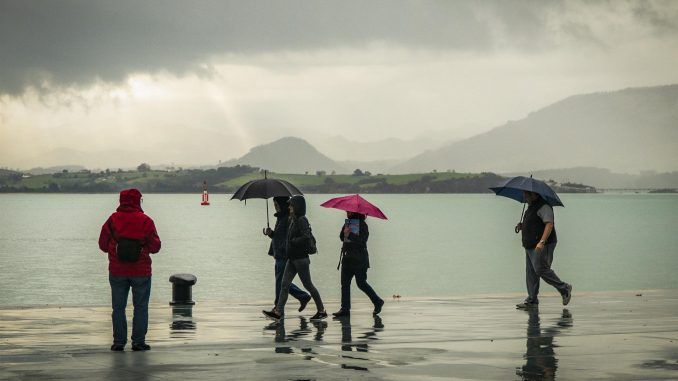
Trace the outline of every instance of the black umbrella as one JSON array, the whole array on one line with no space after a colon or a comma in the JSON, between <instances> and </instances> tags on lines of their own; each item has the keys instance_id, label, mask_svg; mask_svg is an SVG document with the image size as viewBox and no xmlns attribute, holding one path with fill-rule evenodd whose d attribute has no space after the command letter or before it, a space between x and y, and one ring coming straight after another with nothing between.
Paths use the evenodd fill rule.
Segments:
<instances>
[{"instance_id":1,"label":"black umbrella","mask_svg":"<svg viewBox=\"0 0 678 381\"><path fill-rule=\"evenodd\" d=\"M303 193L294 185L284 180L278 179L271 179L267 178L267 170L264 173L264 179L260 179L249 181L238 189L233 195L231 200L236 199L240 201L255 198L266 199L273 197L290 197L294 195L302 195ZM270 227L268 207L268 201L266 201L267 219L267 227Z\"/></svg>"}]
</instances>

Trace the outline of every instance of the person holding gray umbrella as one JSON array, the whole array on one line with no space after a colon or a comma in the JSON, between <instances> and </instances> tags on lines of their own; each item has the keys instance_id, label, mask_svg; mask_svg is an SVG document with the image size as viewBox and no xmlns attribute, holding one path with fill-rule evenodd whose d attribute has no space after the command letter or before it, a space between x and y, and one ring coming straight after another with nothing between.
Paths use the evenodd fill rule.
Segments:
<instances>
[{"instance_id":1,"label":"person holding gray umbrella","mask_svg":"<svg viewBox=\"0 0 678 381\"><path fill-rule=\"evenodd\" d=\"M508 197L527 204L527 209L521 217L521 221L515 226L515 233L522 232L522 245L526 253L526 282L528 297L522 302L515 306L520 309L536 308L539 302L538 296L541 279L557 289L561 295L563 306L570 302L573 286L561 280L551 268L554 252L557 242L553 206L564 206L555 192L544 182L520 176L508 180L496 187L490 188L498 195Z\"/></svg>"}]
</instances>

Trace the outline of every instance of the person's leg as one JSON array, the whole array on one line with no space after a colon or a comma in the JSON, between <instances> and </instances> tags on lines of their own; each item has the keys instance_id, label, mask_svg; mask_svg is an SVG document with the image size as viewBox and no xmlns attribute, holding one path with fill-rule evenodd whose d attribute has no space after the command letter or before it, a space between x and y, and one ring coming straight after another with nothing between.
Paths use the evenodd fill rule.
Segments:
<instances>
[{"instance_id":1,"label":"person's leg","mask_svg":"<svg viewBox=\"0 0 678 381\"><path fill-rule=\"evenodd\" d=\"M278 299L280 292L282 281L284 271L287 260L283 259L275 258L276 290L276 297L274 305L277 305ZM301 302L310 300L312 298L308 293L301 289L293 283L290 284L289 293L293 297Z\"/></svg>"},{"instance_id":2,"label":"person's leg","mask_svg":"<svg viewBox=\"0 0 678 381\"><path fill-rule=\"evenodd\" d=\"M550 285L554 287L562 294L568 292L568 284L562 281L551 268L554 251L557 244L550 244L545 246L543 250L538 255L538 261L535 265L535 270L537 274L542 279Z\"/></svg>"},{"instance_id":3,"label":"person's leg","mask_svg":"<svg viewBox=\"0 0 678 381\"><path fill-rule=\"evenodd\" d=\"M283 277L285 266L287 261L284 259L275 258L274 273L275 271L275 293L274 306L277 305L281 289Z\"/></svg>"},{"instance_id":4,"label":"person's leg","mask_svg":"<svg viewBox=\"0 0 678 381\"><path fill-rule=\"evenodd\" d=\"M128 279L124 277L115 277L109 274L109 283L111 288L112 304L113 343L116 345L125 345L127 341L127 324L125 311L130 285Z\"/></svg>"},{"instance_id":5,"label":"person's leg","mask_svg":"<svg viewBox=\"0 0 678 381\"><path fill-rule=\"evenodd\" d=\"M310 272L310 258L300 259L294 260L295 266L297 269L300 278L304 287L311 295L316 305L318 311L324 311L324 306L322 300L318 291L312 282Z\"/></svg>"},{"instance_id":6,"label":"person's leg","mask_svg":"<svg viewBox=\"0 0 678 381\"><path fill-rule=\"evenodd\" d=\"M341 269L341 310L349 311L351 307L350 294L351 282L354 274L351 268L345 264L342 264Z\"/></svg>"},{"instance_id":7,"label":"person's leg","mask_svg":"<svg viewBox=\"0 0 678 381\"><path fill-rule=\"evenodd\" d=\"M537 265L535 261L538 261L537 255L535 251L526 249L526 281L528 296L526 300L527 303L538 303L538 296L540 285L540 280L539 276L536 271Z\"/></svg>"},{"instance_id":8,"label":"person's leg","mask_svg":"<svg viewBox=\"0 0 678 381\"><path fill-rule=\"evenodd\" d=\"M148 327L148 307L151 289L151 276L147 277L137 277L131 278L134 310L133 319L133 327L131 339L133 344L145 344L145 338Z\"/></svg>"},{"instance_id":9,"label":"person's leg","mask_svg":"<svg viewBox=\"0 0 678 381\"><path fill-rule=\"evenodd\" d=\"M293 280L297 273L297 270L293 261L287 259L283 277L280 293L276 307L278 314L283 315L284 311L284 307L287 301L289 293L289 289Z\"/></svg>"},{"instance_id":10,"label":"person's leg","mask_svg":"<svg viewBox=\"0 0 678 381\"><path fill-rule=\"evenodd\" d=\"M381 305L383 301L377 294L373 289L367 282L367 268L361 268L355 270L356 283L359 289L363 291L367 295L371 301L375 306Z\"/></svg>"}]
</instances>

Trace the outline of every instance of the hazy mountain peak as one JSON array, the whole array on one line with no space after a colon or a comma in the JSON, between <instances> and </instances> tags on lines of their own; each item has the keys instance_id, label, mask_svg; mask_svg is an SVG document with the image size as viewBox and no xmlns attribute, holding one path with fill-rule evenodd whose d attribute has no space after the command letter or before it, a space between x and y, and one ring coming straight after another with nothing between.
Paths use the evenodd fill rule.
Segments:
<instances>
[{"instance_id":1,"label":"hazy mountain peak","mask_svg":"<svg viewBox=\"0 0 678 381\"><path fill-rule=\"evenodd\" d=\"M240 158L223 163L222 166L227 166L239 164L244 165L249 165L266 169L276 172L287 173L300 173L307 172L312 173L318 171L329 171L346 172L347 169L323 154L305 140L297 137L285 137L269 143L254 147L246 154Z\"/></svg>"},{"instance_id":2,"label":"hazy mountain peak","mask_svg":"<svg viewBox=\"0 0 678 381\"><path fill-rule=\"evenodd\" d=\"M417 156L410 160L393 168L393 172L415 172L452 169L459 171L495 171L502 172L529 171L552 168L585 167L597 167L608 168L614 171L638 171L651 169L663 171L678 170L678 85L636 88L571 96L532 113L523 119L509 122L490 131Z\"/></svg>"}]
</instances>

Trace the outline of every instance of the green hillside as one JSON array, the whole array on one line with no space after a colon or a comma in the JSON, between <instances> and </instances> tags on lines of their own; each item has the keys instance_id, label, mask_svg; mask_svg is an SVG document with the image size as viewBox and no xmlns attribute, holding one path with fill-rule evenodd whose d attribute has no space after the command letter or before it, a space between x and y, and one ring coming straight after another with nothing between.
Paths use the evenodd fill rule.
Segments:
<instances>
[{"instance_id":1,"label":"green hillside","mask_svg":"<svg viewBox=\"0 0 678 381\"><path fill-rule=\"evenodd\" d=\"M207 170L149 171L107 171L97 172L81 171L74 173L66 172L52 174L34 175L15 173L11 176L0 177L0 192L74 192L99 193L116 192L122 189L133 187L138 188L145 192L169 193L176 192L200 192L203 181L207 181L210 191L230 193L246 182L263 177L262 170L247 166L235 166ZM502 180L500 176L490 173L457 173L453 172L397 175L372 175L368 172L362 173L358 171L352 175L312 174L285 174L269 173L269 177L284 179L294 184L304 192L317 193L470 193L488 192L487 188Z\"/></svg>"}]
</instances>

